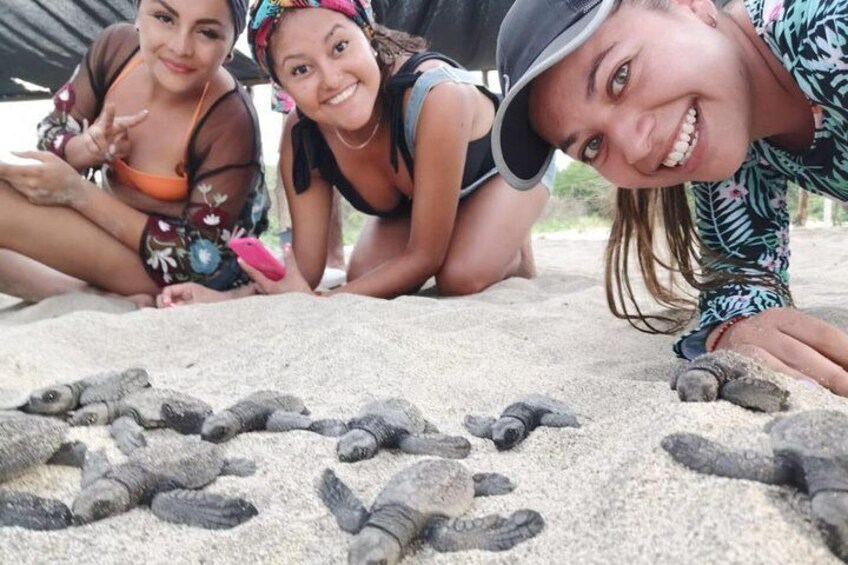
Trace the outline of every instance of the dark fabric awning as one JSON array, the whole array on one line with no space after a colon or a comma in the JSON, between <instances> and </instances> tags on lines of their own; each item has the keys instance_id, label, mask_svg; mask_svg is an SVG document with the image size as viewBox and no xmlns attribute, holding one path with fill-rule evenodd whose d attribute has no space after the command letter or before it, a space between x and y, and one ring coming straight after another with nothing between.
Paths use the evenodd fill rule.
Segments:
<instances>
[{"instance_id":1,"label":"dark fabric awning","mask_svg":"<svg viewBox=\"0 0 848 565\"><path fill-rule=\"evenodd\" d=\"M113 23L133 19L135 10L135 0L0 0L0 101L47 97L67 80L93 38L104 28ZM373 0L378 20L387 25L428 39L434 49L444 52L470 68L485 69L494 67L495 41L499 25L513 0ZM229 67L240 80L247 84L255 84L266 80L249 58L240 53ZM13 79L23 80L39 89L32 91Z\"/></svg>"}]
</instances>

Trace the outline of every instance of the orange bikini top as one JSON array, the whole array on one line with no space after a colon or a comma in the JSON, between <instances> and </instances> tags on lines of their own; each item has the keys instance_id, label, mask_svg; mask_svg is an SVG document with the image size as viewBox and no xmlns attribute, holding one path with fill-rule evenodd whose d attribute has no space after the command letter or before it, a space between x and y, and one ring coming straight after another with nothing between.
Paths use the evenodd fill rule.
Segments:
<instances>
[{"instance_id":1,"label":"orange bikini top","mask_svg":"<svg viewBox=\"0 0 848 565\"><path fill-rule=\"evenodd\" d=\"M165 201L178 201L186 199L189 193L189 182L185 174L185 159L188 148L189 139L197 121L208 91L210 83L207 83L200 99L185 137L182 163L178 167L178 176L165 176L143 172L129 166L123 159L117 158L109 163L117 180L126 186L134 188L151 197ZM130 61L109 88L110 93L117 83L139 65L143 61L139 56Z\"/></svg>"}]
</instances>

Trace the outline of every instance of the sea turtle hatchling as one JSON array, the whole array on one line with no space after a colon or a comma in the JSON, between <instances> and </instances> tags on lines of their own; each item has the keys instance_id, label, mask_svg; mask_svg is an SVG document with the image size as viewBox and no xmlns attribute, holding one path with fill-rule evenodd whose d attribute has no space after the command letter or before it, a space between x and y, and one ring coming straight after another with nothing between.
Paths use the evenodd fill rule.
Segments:
<instances>
[{"instance_id":1,"label":"sea turtle hatchling","mask_svg":"<svg viewBox=\"0 0 848 565\"><path fill-rule=\"evenodd\" d=\"M787 409L788 392L773 379L769 379L769 372L751 359L731 351L721 351L705 354L682 366L672 374L671 389L677 391L680 399L685 402L706 402L723 399L742 407L765 412L777 412Z\"/></svg>"},{"instance_id":2,"label":"sea turtle hatchling","mask_svg":"<svg viewBox=\"0 0 848 565\"><path fill-rule=\"evenodd\" d=\"M426 420L418 408L403 398L388 398L367 403L356 417L345 423L338 420L322 420L314 422L305 416L289 413L275 413L269 419L267 425L269 431L287 431L299 429L315 431L324 435L341 435L336 450L340 461L354 462L374 457L381 448L397 448L405 453L436 456L459 459L467 457L471 448L470 442L463 437L440 434L435 426Z\"/></svg>"},{"instance_id":3,"label":"sea turtle hatchling","mask_svg":"<svg viewBox=\"0 0 848 565\"><path fill-rule=\"evenodd\" d=\"M536 428L540 426L557 427L580 427L578 420L569 407L562 402L545 396L536 394L526 396L504 409L499 418L485 417L467 415L464 420L464 426L474 436L492 440L498 450L508 450L519 444Z\"/></svg>"},{"instance_id":4,"label":"sea turtle hatchling","mask_svg":"<svg viewBox=\"0 0 848 565\"><path fill-rule=\"evenodd\" d=\"M33 414L50 415L59 415L92 403L117 400L130 393L150 386L149 376L146 370L137 368L132 368L122 372L112 371L96 375L70 383L53 385L37 390L31 394L26 403L20 407L22 411Z\"/></svg>"},{"instance_id":5,"label":"sea turtle hatchling","mask_svg":"<svg viewBox=\"0 0 848 565\"><path fill-rule=\"evenodd\" d=\"M212 412L212 408L205 402L192 396L177 391L152 387L137 391L118 400L93 403L71 413L68 421L75 426L88 426L113 424L113 429L127 424L118 421L125 418L132 419L137 424L146 429L159 428L169 428L184 434L200 434L202 424ZM126 448L119 443L120 449L126 453Z\"/></svg>"},{"instance_id":6,"label":"sea turtle hatchling","mask_svg":"<svg viewBox=\"0 0 848 565\"><path fill-rule=\"evenodd\" d=\"M810 509L816 524L833 553L848 563L848 436L848 415L838 411L812 410L777 417L766 425L772 452L768 454L747 450L736 450L691 433L675 433L663 439L661 445L676 461L697 472L731 478L746 479L774 485L793 485L811 497Z\"/></svg>"},{"instance_id":7,"label":"sea turtle hatchling","mask_svg":"<svg viewBox=\"0 0 848 565\"><path fill-rule=\"evenodd\" d=\"M26 414L16 411L0 411L0 483L13 478L40 464L52 464L82 467L87 447L82 442L66 442L65 438L69 427L62 421L52 418ZM49 530L68 527L71 523L71 512L62 502L39 497L29 493L0 490L0 526L18 526L30 529Z\"/></svg>"},{"instance_id":8,"label":"sea turtle hatchling","mask_svg":"<svg viewBox=\"0 0 848 565\"><path fill-rule=\"evenodd\" d=\"M318 489L321 499L333 514L342 530L356 535L349 548L348 563L352 565L379 563L389 565L399 562L414 540L422 539L442 553L474 549L492 551L503 551L534 537L544 528L544 520L538 512L531 510L519 510L507 517L496 514L474 519L460 518L472 507L474 497L501 494L512 491L513 486L505 476L494 474L472 475L461 463L452 460L439 459L419 461L395 474L379 494L369 510L330 469L325 470L319 482Z\"/></svg>"},{"instance_id":9,"label":"sea turtle hatchling","mask_svg":"<svg viewBox=\"0 0 848 565\"><path fill-rule=\"evenodd\" d=\"M302 400L295 396L268 390L255 392L226 409L207 417L202 425L201 436L204 440L216 443L220 443L228 441L240 433L265 430L270 416L277 411L306 415L310 414Z\"/></svg>"},{"instance_id":10,"label":"sea turtle hatchling","mask_svg":"<svg viewBox=\"0 0 848 565\"><path fill-rule=\"evenodd\" d=\"M256 470L252 461L241 459L225 459L219 447L195 437L172 436L168 438L161 438L153 445L132 451L125 463L115 466L104 465L105 457L102 453L92 453L98 457L88 457L83 472L83 487L73 504L74 521L80 525L119 514L141 505L149 505L155 515L164 521L212 529L232 528L252 518L259 513L251 503L242 498L230 498L198 491L222 475L248 476ZM99 468L94 477L89 467L92 463Z\"/></svg>"}]
</instances>

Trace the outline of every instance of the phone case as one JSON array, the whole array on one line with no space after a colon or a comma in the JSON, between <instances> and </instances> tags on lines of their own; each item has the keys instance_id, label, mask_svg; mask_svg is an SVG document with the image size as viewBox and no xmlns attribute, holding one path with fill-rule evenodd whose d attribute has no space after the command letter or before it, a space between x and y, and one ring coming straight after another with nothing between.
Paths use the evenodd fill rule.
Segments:
<instances>
[{"instance_id":1,"label":"phone case","mask_svg":"<svg viewBox=\"0 0 848 565\"><path fill-rule=\"evenodd\" d=\"M285 277L285 266L276 258L272 254L258 239L250 237L244 238L237 238L230 240L229 245L238 256L251 266L257 269L261 272L268 278L274 281L278 281Z\"/></svg>"}]
</instances>

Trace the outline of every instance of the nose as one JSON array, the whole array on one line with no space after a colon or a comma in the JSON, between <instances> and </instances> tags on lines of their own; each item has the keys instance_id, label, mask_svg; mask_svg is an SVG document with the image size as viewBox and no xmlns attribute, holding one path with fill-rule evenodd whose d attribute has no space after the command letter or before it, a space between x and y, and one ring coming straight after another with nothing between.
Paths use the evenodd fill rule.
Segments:
<instances>
[{"instance_id":1,"label":"nose","mask_svg":"<svg viewBox=\"0 0 848 565\"><path fill-rule=\"evenodd\" d=\"M193 48L192 34L190 30L176 30L173 34L169 43L169 47L174 54L180 57L186 58L191 56Z\"/></svg>"},{"instance_id":2,"label":"nose","mask_svg":"<svg viewBox=\"0 0 848 565\"><path fill-rule=\"evenodd\" d=\"M344 74L339 66L333 62L327 62L321 65L322 86L329 94L337 94L338 89L343 86L343 78Z\"/></svg>"},{"instance_id":3,"label":"nose","mask_svg":"<svg viewBox=\"0 0 848 565\"><path fill-rule=\"evenodd\" d=\"M641 163L646 163L652 154L652 136L656 123L653 114L636 110L626 111L617 114L611 121L609 132L610 140L614 146L620 148L624 159L630 166L637 166Z\"/></svg>"}]
</instances>

